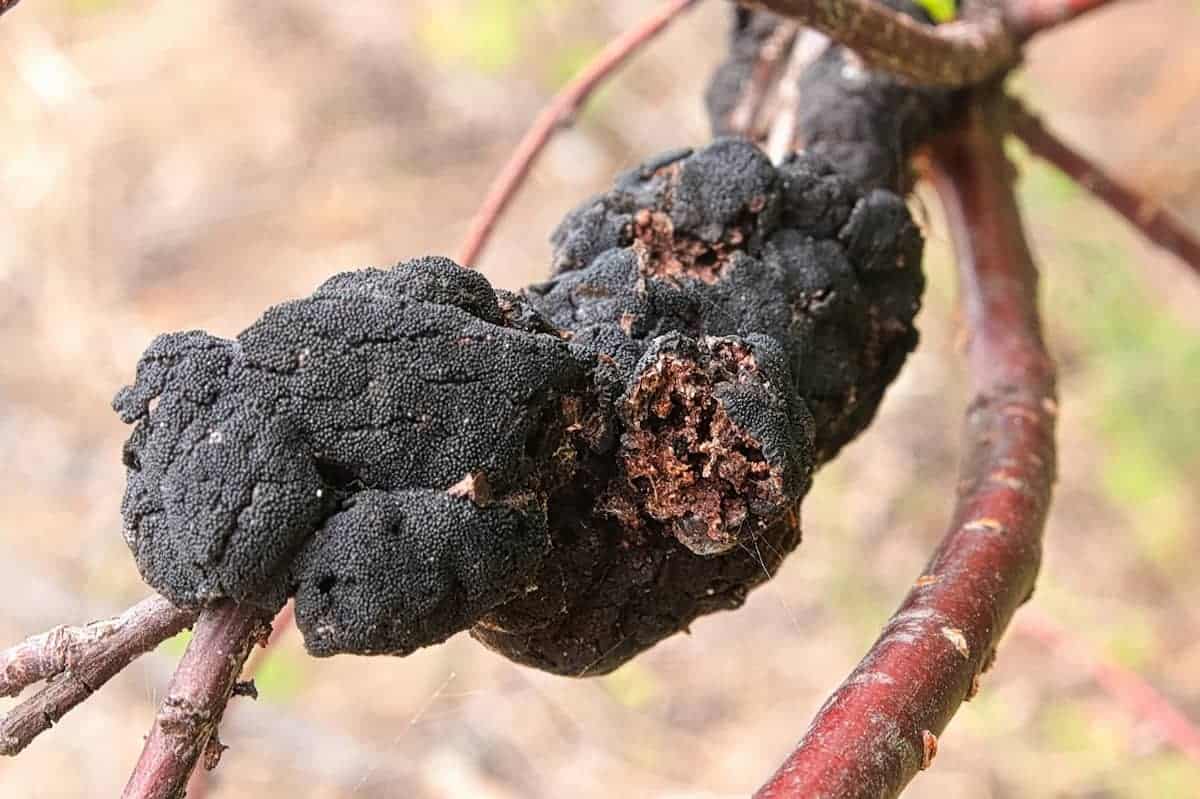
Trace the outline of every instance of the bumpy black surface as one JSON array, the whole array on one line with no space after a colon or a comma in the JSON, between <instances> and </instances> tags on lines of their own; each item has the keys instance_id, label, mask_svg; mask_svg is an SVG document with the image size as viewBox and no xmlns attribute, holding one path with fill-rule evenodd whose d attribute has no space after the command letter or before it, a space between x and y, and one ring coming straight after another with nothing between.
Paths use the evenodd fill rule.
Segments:
<instances>
[{"instance_id":1,"label":"bumpy black surface","mask_svg":"<svg viewBox=\"0 0 1200 799\"><path fill-rule=\"evenodd\" d=\"M526 513L501 505L480 509L467 499L430 489L391 491L367 489L353 495L313 536L295 565L297 620L305 634L306 647L314 655L332 655L340 652L406 654L419 647L440 641L470 626L481 615L514 596L550 547L544 517L540 512Z\"/></svg>"},{"instance_id":2,"label":"bumpy black surface","mask_svg":"<svg viewBox=\"0 0 1200 799\"><path fill-rule=\"evenodd\" d=\"M403 654L463 630L518 661L567 675L603 673L707 612L738 606L799 542L798 505L817 467L866 426L917 337L912 323L921 291L921 238L899 197L884 191L861 192L820 157L800 156L776 169L749 143L721 139L700 151L669 153L621 176L615 188L572 211L554 235L556 276L518 296L494 291L481 276L435 258L335 276L308 298L277 306L232 342L195 332L159 337L139 363L136 383L120 392L114 406L135 428L126 447L125 533L145 580L176 602L192 604L223 595L274 607L292 593L309 651Z\"/></svg>"},{"instance_id":3,"label":"bumpy black surface","mask_svg":"<svg viewBox=\"0 0 1200 799\"><path fill-rule=\"evenodd\" d=\"M139 422L125 448L128 482L123 506L126 536L147 582L176 602L194 603L221 596L273 606L292 590L287 567L320 527L350 511L342 506L365 490L447 489L473 470L487 473L499 492L527 490L541 475L530 475L529 452L566 395L590 390L589 364L555 336L527 331L508 322L488 281L443 259L428 257L385 271L372 269L337 275L308 298L275 307L232 342L199 331L158 337L142 357L135 384L119 393L114 405L126 422ZM408 514L436 507L415 494L405 494L386 507L397 510L394 528L379 527L378 536L403 535ZM521 535L546 538L539 499L510 503L542 532ZM409 579L398 565L395 580ZM529 544L513 541L523 554Z\"/></svg>"}]
</instances>

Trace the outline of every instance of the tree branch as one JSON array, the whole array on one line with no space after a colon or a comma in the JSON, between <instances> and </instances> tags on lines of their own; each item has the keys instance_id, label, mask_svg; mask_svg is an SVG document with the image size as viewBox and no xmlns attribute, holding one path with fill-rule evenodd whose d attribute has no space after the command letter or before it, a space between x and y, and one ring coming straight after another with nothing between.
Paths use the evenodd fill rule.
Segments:
<instances>
[{"instance_id":1,"label":"tree branch","mask_svg":"<svg viewBox=\"0 0 1200 799\"><path fill-rule=\"evenodd\" d=\"M1007 107L1008 120L1012 131L1033 154L1055 166L1127 220L1149 240L1174 255L1195 272L1200 275L1200 238L1177 217L1152 198L1144 196L1130 186L1110 176L1098 165L1061 140L1018 100L1010 98Z\"/></svg>"},{"instance_id":2,"label":"tree branch","mask_svg":"<svg viewBox=\"0 0 1200 799\"><path fill-rule=\"evenodd\" d=\"M0 15L1 15L10 10L18 4L21 0L0 0Z\"/></svg>"},{"instance_id":3,"label":"tree branch","mask_svg":"<svg viewBox=\"0 0 1200 799\"><path fill-rule=\"evenodd\" d=\"M269 635L248 657L241 671L240 694L256 699L258 695L254 680L255 676L268 655L271 646L275 646L288 630L295 628L294 605L293 601L288 601L276 615L271 623ZM206 795L209 784L207 774L217 766L215 760L203 762L204 768L194 769L188 781L186 792L188 799L200 799ZM216 752L218 759L223 747L218 741L214 747L215 731L207 750Z\"/></svg>"},{"instance_id":4,"label":"tree branch","mask_svg":"<svg viewBox=\"0 0 1200 799\"><path fill-rule=\"evenodd\" d=\"M457 257L458 263L469 268L474 267L498 219L522 184L534 162L559 127L568 123L598 86L622 66L636 52L667 27L674 18L696 4L699 0L670 0L636 26L612 41L574 78L557 93L537 117L489 188L481 206L473 218Z\"/></svg>"},{"instance_id":5,"label":"tree branch","mask_svg":"<svg viewBox=\"0 0 1200 799\"><path fill-rule=\"evenodd\" d=\"M1055 412L1053 367L1041 341L1036 306L1036 271L1025 241L999 133L990 127L981 109L973 106L965 126L943 137L933 148L934 180L943 199L960 266L962 302L970 331L968 359L974 396L964 420L967 446L956 507L950 529L931 561L866 657L823 707L795 751L759 793L760 799L804 796L893 797L934 758L939 735L962 702L972 696L1014 611L1031 593L1040 562L1041 539L1054 473L1053 431Z\"/></svg>"},{"instance_id":6,"label":"tree branch","mask_svg":"<svg viewBox=\"0 0 1200 799\"><path fill-rule=\"evenodd\" d=\"M31 637L0 654L0 696L15 696L26 687L40 680L51 680L43 689L11 710L0 724L0 755L16 755L39 734L57 722L68 712L89 697L111 678L138 657L193 623L197 615L195 611L177 609L156 594L140 602L119 616L82 626L61 626L42 634Z\"/></svg>"},{"instance_id":7,"label":"tree branch","mask_svg":"<svg viewBox=\"0 0 1200 799\"><path fill-rule=\"evenodd\" d=\"M874 0L742 0L743 5L764 9L815 29L855 51L869 64L919 84L949 88L957 88L979 83L998 75L1015 64L1018 57L1017 44L1006 28L1003 15L997 8L984 4L973 17L938 26L925 25Z\"/></svg>"},{"instance_id":8,"label":"tree branch","mask_svg":"<svg viewBox=\"0 0 1200 799\"><path fill-rule=\"evenodd\" d=\"M1006 24L1013 36L1020 42L1024 42L1036 34L1072 20L1088 12L1109 4L1113 0L1010 0L1005 4L1004 15Z\"/></svg>"},{"instance_id":9,"label":"tree branch","mask_svg":"<svg viewBox=\"0 0 1200 799\"><path fill-rule=\"evenodd\" d=\"M195 612L177 609L161 596L153 595L136 604L118 616L80 626L61 626L29 638L0 653L0 696L16 696L26 687L38 681L51 678L93 657L114 650L123 654L139 655L186 627L196 616Z\"/></svg>"},{"instance_id":10,"label":"tree branch","mask_svg":"<svg viewBox=\"0 0 1200 799\"><path fill-rule=\"evenodd\" d=\"M258 608L222 600L207 607L197 620L193 637L174 675L138 762L122 795L124 799L181 799L191 773L201 755L206 752L246 659L254 644L269 634L270 614Z\"/></svg>"}]
</instances>

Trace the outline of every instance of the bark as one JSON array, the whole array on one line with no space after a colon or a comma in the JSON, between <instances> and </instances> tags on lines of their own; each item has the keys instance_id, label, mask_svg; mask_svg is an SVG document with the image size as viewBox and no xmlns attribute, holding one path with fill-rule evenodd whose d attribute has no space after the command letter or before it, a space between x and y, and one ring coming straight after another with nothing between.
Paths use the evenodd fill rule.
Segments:
<instances>
[{"instance_id":1,"label":"bark","mask_svg":"<svg viewBox=\"0 0 1200 799\"><path fill-rule=\"evenodd\" d=\"M960 265L961 299L970 334L967 357L974 396L965 417L966 454L962 468L958 500L949 531L906 599L862 662L827 702L794 752L758 794L761 799L785 797L896 797L918 771L929 766L937 750L937 739L961 703L973 696L1012 614L1031 594L1040 562L1041 540L1054 474L1054 371L1041 340L1036 303L1036 271L1024 237L996 122L973 105L963 126L939 139L933 147L934 180L944 202Z\"/></svg>"},{"instance_id":2,"label":"bark","mask_svg":"<svg viewBox=\"0 0 1200 799\"><path fill-rule=\"evenodd\" d=\"M213 604L202 613L196 625L194 635L174 675L138 762L122 795L124 799L182 799L190 775L201 755L214 759L219 756L220 744L210 749L210 743L246 658L254 644L269 634L271 615L257 608L224 600Z\"/></svg>"},{"instance_id":3,"label":"bark","mask_svg":"<svg viewBox=\"0 0 1200 799\"><path fill-rule=\"evenodd\" d=\"M1016 42L1009 33L1000 10L984 2L969 18L934 27L923 25L875 0L745 0L744 5L767 10L819 31L856 52L869 64L921 85L956 88L977 84L999 75L1016 63L1018 56Z\"/></svg>"},{"instance_id":4,"label":"bark","mask_svg":"<svg viewBox=\"0 0 1200 799\"><path fill-rule=\"evenodd\" d=\"M50 727L138 657L191 624L197 614L193 611L178 609L159 596L152 596L114 618L79 626L62 626L25 640L0 654L0 696L15 696L26 687L41 680L50 680L43 689L11 710L0 724L0 755L16 755L38 735Z\"/></svg>"},{"instance_id":5,"label":"bark","mask_svg":"<svg viewBox=\"0 0 1200 799\"><path fill-rule=\"evenodd\" d=\"M1113 0L1011 0L1005 5L1004 14L1006 24L1014 36L1022 42L1041 32L1072 20L1091 11L1108 5Z\"/></svg>"}]
</instances>

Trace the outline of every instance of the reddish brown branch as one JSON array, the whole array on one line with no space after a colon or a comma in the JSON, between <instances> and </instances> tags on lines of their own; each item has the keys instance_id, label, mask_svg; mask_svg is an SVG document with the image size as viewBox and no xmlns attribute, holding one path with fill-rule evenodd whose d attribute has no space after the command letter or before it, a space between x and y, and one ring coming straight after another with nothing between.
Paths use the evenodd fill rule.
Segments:
<instances>
[{"instance_id":1,"label":"reddish brown branch","mask_svg":"<svg viewBox=\"0 0 1200 799\"><path fill-rule=\"evenodd\" d=\"M136 604L120 616L82 626L62 626L28 639L0 654L0 696L12 696L39 680L51 680L43 689L11 710L0 724L0 755L16 755L39 734L57 722L69 711L90 696L112 677L138 657L194 622L197 612L177 609L160 596L152 596Z\"/></svg>"},{"instance_id":2,"label":"reddish brown branch","mask_svg":"<svg viewBox=\"0 0 1200 799\"><path fill-rule=\"evenodd\" d=\"M269 632L269 616L260 609L223 600L206 608L196 623L193 637L174 675L138 762L122 795L126 799L177 799L183 796L189 777L201 755L214 759L220 748L209 745L250 649Z\"/></svg>"},{"instance_id":3,"label":"reddish brown branch","mask_svg":"<svg viewBox=\"0 0 1200 799\"><path fill-rule=\"evenodd\" d=\"M276 615L271 624L269 636L248 658L242 670L241 676L242 693L257 699L257 689L254 684L254 678L269 653L271 646L275 646L288 630L295 628L294 603L289 601ZM188 782L186 796L190 799L200 799L207 794L208 782L207 773L215 767L216 761L203 761L204 768L194 770ZM214 748L210 740L210 750L215 749L218 758L223 747L218 742Z\"/></svg>"},{"instance_id":4,"label":"reddish brown branch","mask_svg":"<svg viewBox=\"0 0 1200 799\"><path fill-rule=\"evenodd\" d=\"M19 0L0 0L0 15L1 15L13 8L21 1Z\"/></svg>"},{"instance_id":5,"label":"reddish brown branch","mask_svg":"<svg viewBox=\"0 0 1200 799\"><path fill-rule=\"evenodd\" d=\"M1041 342L1036 304L1036 271L1025 241L999 134L988 125L980 108L972 108L967 123L934 146L935 179L954 238L960 268L962 301L970 333L968 356L974 398L965 416L966 452L953 522L931 561L864 660L824 705L796 750L757 795L761 797L893 797L933 759L938 737L962 701L971 697L1013 612L1031 593L1040 562L1041 538L1054 475L1054 382L1052 365Z\"/></svg>"},{"instance_id":6,"label":"reddish brown branch","mask_svg":"<svg viewBox=\"0 0 1200 799\"><path fill-rule=\"evenodd\" d=\"M1200 237L1157 201L1143 195L1128 185L1110 176L1099 166L1065 143L1043 125L1042 121L1015 99L1010 99L1007 108L1011 130L1033 154L1054 165L1124 218L1152 242L1176 256L1200 275Z\"/></svg>"},{"instance_id":7,"label":"reddish brown branch","mask_svg":"<svg viewBox=\"0 0 1200 799\"><path fill-rule=\"evenodd\" d=\"M1200 763L1200 729L1153 686L1138 674L1115 663L1089 654L1087 646L1045 614L1023 614L1017 630L1043 644L1057 656L1078 665L1117 704L1136 719L1151 725L1166 742L1193 761Z\"/></svg>"},{"instance_id":8,"label":"reddish brown branch","mask_svg":"<svg viewBox=\"0 0 1200 799\"><path fill-rule=\"evenodd\" d=\"M1009 33L999 10L986 3L980 5L979 12L970 18L938 26L924 25L874 0L742 0L744 5L761 8L816 29L858 53L868 63L920 84L953 88L976 84L996 76L1016 63L1018 56L1016 42Z\"/></svg>"},{"instance_id":9,"label":"reddish brown branch","mask_svg":"<svg viewBox=\"0 0 1200 799\"><path fill-rule=\"evenodd\" d=\"M457 257L458 263L469 268L474 267L498 219L524 181L532 165L557 129L571 120L596 88L623 65L630 57L663 30L677 16L695 4L699 0L670 0L636 26L612 41L574 78L557 93L538 116L490 187L481 206L473 218Z\"/></svg>"},{"instance_id":10,"label":"reddish brown branch","mask_svg":"<svg viewBox=\"0 0 1200 799\"><path fill-rule=\"evenodd\" d=\"M1036 34L1074 19L1088 12L1107 5L1113 0L1010 0L1005 5L1004 14L1005 22L1014 37L1023 42Z\"/></svg>"}]
</instances>

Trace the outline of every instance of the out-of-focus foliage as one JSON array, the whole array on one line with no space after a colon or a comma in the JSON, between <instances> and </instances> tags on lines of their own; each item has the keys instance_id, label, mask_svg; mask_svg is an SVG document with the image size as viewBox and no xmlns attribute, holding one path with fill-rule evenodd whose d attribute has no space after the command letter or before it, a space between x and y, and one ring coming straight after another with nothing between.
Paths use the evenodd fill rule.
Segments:
<instances>
[{"instance_id":1,"label":"out-of-focus foliage","mask_svg":"<svg viewBox=\"0 0 1200 799\"><path fill-rule=\"evenodd\" d=\"M187 629L164 641L163 641L156 650L173 657L178 657L182 655L191 639L192 635L192 631Z\"/></svg>"},{"instance_id":2,"label":"out-of-focus foliage","mask_svg":"<svg viewBox=\"0 0 1200 799\"><path fill-rule=\"evenodd\" d=\"M1101 477L1110 498L1128 514L1141 555L1166 572L1191 572L1184 550L1195 545L1196 516L1195 475L1200 467L1200 425L1180 422L1200 418L1200 331L1161 309L1136 276L1136 257L1126 248L1094 236L1103 225L1124 226L1126 222L1100 208L1086 208L1086 225L1057 225L1059 253L1072 263L1087 264L1082 273L1067 275L1052 267L1046 269L1047 302L1056 323L1071 335L1065 369L1069 370L1086 360L1094 381L1091 412L1104 443ZM1045 220L1078 214L1078 208L1091 202L1074 183L1045 165L1025 159L1022 164L1030 215Z\"/></svg>"},{"instance_id":3,"label":"out-of-focus foliage","mask_svg":"<svg viewBox=\"0 0 1200 799\"><path fill-rule=\"evenodd\" d=\"M425 15L418 27L422 43L431 57L442 62L460 62L486 73L495 73L512 67L522 54L529 25L541 15L561 13L574 0L455 0L441 5L437 12Z\"/></svg>"},{"instance_id":4,"label":"out-of-focus foliage","mask_svg":"<svg viewBox=\"0 0 1200 799\"><path fill-rule=\"evenodd\" d=\"M658 684L658 677L651 671L643 667L635 660L628 663L601 679L606 690L621 704L635 710L643 708L655 698L661 696L661 690Z\"/></svg>"},{"instance_id":5,"label":"out-of-focus foliage","mask_svg":"<svg viewBox=\"0 0 1200 799\"><path fill-rule=\"evenodd\" d=\"M937 23L943 23L954 19L957 11L957 4L956 0L915 0L932 18Z\"/></svg>"},{"instance_id":6,"label":"out-of-focus foliage","mask_svg":"<svg viewBox=\"0 0 1200 799\"><path fill-rule=\"evenodd\" d=\"M305 655L292 649L269 651L259 665L254 676L254 681L261 700L284 703L293 699L301 693L307 681L304 665Z\"/></svg>"}]
</instances>

